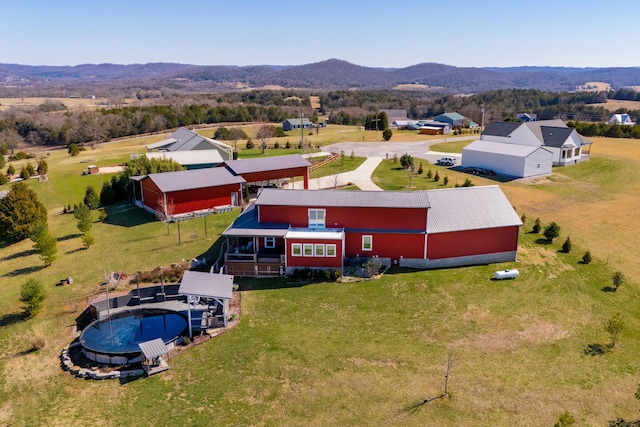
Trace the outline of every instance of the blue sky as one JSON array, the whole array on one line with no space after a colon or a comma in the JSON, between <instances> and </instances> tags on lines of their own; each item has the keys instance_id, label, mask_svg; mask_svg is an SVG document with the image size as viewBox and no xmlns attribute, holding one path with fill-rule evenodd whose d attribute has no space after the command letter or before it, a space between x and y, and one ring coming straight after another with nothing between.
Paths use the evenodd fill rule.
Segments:
<instances>
[{"instance_id":1,"label":"blue sky","mask_svg":"<svg viewBox=\"0 0 640 427\"><path fill-rule=\"evenodd\" d=\"M369 1L331 0L309 2L282 0L188 0L184 1L118 0L104 1L82 0L0 0L0 63L15 63L31 65L74 65L86 63L123 63L174 62L203 65L298 65L336 58L364 66L401 67L427 62L476 67L525 65L587 67L640 66L640 26L636 23L640 12L640 0L618 0L614 2L587 0L540 0L527 2L512 0L423 0Z\"/></svg>"}]
</instances>

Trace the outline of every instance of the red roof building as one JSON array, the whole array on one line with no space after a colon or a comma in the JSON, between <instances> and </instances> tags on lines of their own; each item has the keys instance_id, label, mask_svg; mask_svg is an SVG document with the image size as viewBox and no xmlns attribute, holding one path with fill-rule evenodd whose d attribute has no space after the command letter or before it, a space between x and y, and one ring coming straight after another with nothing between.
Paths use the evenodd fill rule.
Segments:
<instances>
[{"instance_id":1,"label":"red roof building","mask_svg":"<svg viewBox=\"0 0 640 427\"><path fill-rule=\"evenodd\" d=\"M421 268L434 268L495 262L512 261L516 258L519 229L522 222L498 186L487 186L413 192L385 192L316 190L318 191L265 189L260 192L254 204L250 205L222 235L227 236L228 251L225 258L227 273L242 276L266 276L290 273L296 268L343 269L344 259L377 257L385 264Z\"/></svg>"}]
</instances>

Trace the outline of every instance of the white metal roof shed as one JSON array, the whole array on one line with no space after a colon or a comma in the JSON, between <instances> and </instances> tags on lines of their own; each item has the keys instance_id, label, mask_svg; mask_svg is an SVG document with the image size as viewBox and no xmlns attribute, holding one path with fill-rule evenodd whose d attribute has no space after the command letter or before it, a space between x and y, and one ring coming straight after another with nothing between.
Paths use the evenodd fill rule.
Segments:
<instances>
[{"instance_id":1,"label":"white metal roof shed","mask_svg":"<svg viewBox=\"0 0 640 427\"><path fill-rule=\"evenodd\" d=\"M178 294L187 296L188 310L189 337L192 337L191 307L191 303L195 304L200 297L211 298L219 302L223 308L224 327L227 325L227 315L228 301L232 299L234 275L216 274L188 270L185 271L178 290Z\"/></svg>"}]
</instances>

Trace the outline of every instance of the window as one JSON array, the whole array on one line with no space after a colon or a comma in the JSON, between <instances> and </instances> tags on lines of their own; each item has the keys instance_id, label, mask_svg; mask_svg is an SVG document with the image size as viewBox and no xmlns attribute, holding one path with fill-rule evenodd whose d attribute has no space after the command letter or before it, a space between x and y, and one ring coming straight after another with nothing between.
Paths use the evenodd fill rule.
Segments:
<instances>
[{"instance_id":1,"label":"window","mask_svg":"<svg viewBox=\"0 0 640 427\"><path fill-rule=\"evenodd\" d=\"M313 244L304 244L304 256L313 256Z\"/></svg>"},{"instance_id":2,"label":"window","mask_svg":"<svg viewBox=\"0 0 640 427\"><path fill-rule=\"evenodd\" d=\"M321 244L315 244L314 247L314 256L319 257L324 257L325 249L325 245Z\"/></svg>"},{"instance_id":3,"label":"window","mask_svg":"<svg viewBox=\"0 0 640 427\"><path fill-rule=\"evenodd\" d=\"M566 157L567 152L564 150L562 150L562 158L565 159Z\"/></svg>"},{"instance_id":4,"label":"window","mask_svg":"<svg viewBox=\"0 0 640 427\"><path fill-rule=\"evenodd\" d=\"M308 209L309 228L325 228L325 209Z\"/></svg>"},{"instance_id":5,"label":"window","mask_svg":"<svg viewBox=\"0 0 640 427\"><path fill-rule=\"evenodd\" d=\"M264 237L264 247L267 248L275 248L275 237Z\"/></svg>"},{"instance_id":6,"label":"window","mask_svg":"<svg viewBox=\"0 0 640 427\"><path fill-rule=\"evenodd\" d=\"M335 257L336 255L336 245L334 244L327 244L326 247L326 256L329 257Z\"/></svg>"},{"instance_id":7,"label":"window","mask_svg":"<svg viewBox=\"0 0 640 427\"><path fill-rule=\"evenodd\" d=\"M297 243L293 243L295 244L292 244L292 256L302 256L302 244Z\"/></svg>"},{"instance_id":8,"label":"window","mask_svg":"<svg viewBox=\"0 0 640 427\"><path fill-rule=\"evenodd\" d=\"M574 156L577 157L580 155L580 148L575 148L574 152Z\"/></svg>"},{"instance_id":9,"label":"window","mask_svg":"<svg viewBox=\"0 0 640 427\"><path fill-rule=\"evenodd\" d=\"M363 235L362 238L362 250L365 251L371 251L372 249L372 236L370 235Z\"/></svg>"}]
</instances>

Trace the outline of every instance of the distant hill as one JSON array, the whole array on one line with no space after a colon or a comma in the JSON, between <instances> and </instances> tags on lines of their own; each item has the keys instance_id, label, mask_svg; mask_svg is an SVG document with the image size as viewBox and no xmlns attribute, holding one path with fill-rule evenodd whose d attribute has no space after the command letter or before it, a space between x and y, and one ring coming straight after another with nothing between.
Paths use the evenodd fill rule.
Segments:
<instances>
[{"instance_id":1,"label":"distant hill","mask_svg":"<svg viewBox=\"0 0 640 427\"><path fill-rule=\"evenodd\" d=\"M378 68L361 66L337 59L297 66L275 65L240 66L201 66L173 63L125 64L86 64L74 66L30 66L15 64L0 64L0 86L19 85L45 87L49 85L63 84L67 87L79 86L86 88L88 84L115 84L125 80L127 87L163 86L178 87L183 91L220 90L229 90L234 87L253 88L276 86L317 90L352 89L392 89L399 85L410 88L412 84L419 90L427 87L448 93L469 93L500 89L523 88L553 91L572 91L588 82L602 82L610 84L614 90L623 87L640 86L640 67L619 68L521 67L498 68L494 67L479 68L459 67L434 63L424 63L402 68Z\"/></svg>"}]
</instances>

